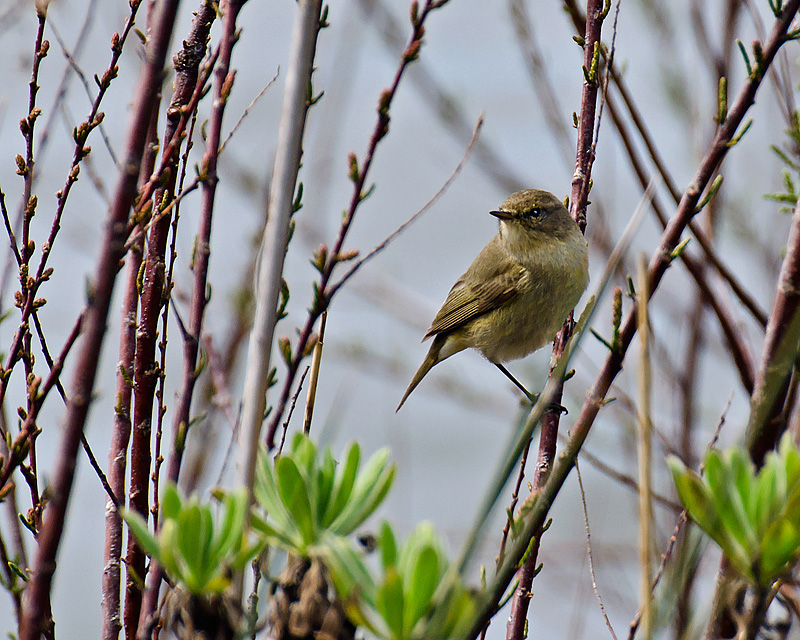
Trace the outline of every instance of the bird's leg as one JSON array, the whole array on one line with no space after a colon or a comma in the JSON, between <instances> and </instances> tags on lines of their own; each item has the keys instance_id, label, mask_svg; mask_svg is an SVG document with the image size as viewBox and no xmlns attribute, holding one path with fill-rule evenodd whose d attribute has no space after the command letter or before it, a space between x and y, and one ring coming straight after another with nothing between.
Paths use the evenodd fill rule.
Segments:
<instances>
[{"instance_id":1,"label":"bird's leg","mask_svg":"<svg viewBox=\"0 0 800 640\"><path fill-rule=\"evenodd\" d=\"M518 389L520 389L532 404L536 403L538 399L538 395L529 393L523 385L499 362L492 362ZM547 412L552 413L568 413L567 409L561 404L553 401L547 408Z\"/></svg>"},{"instance_id":2,"label":"bird's leg","mask_svg":"<svg viewBox=\"0 0 800 640\"><path fill-rule=\"evenodd\" d=\"M498 369L525 395L532 404L535 404L539 396L529 393L526 389L501 363L497 362L493 362Z\"/></svg>"}]
</instances>

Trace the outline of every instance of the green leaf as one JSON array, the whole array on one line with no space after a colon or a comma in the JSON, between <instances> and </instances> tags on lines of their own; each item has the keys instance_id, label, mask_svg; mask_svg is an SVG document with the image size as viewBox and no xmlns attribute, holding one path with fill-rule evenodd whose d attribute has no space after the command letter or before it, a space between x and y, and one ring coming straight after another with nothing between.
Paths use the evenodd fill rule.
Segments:
<instances>
[{"instance_id":1,"label":"green leaf","mask_svg":"<svg viewBox=\"0 0 800 640\"><path fill-rule=\"evenodd\" d=\"M320 524L323 520L326 512L329 507L333 488L336 470L336 464L333 458L330 448L326 448L323 457L322 463L317 471L317 492L316 519Z\"/></svg>"},{"instance_id":2,"label":"green leaf","mask_svg":"<svg viewBox=\"0 0 800 640\"><path fill-rule=\"evenodd\" d=\"M758 531L763 535L771 522L777 518L780 511L780 506L777 501L776 472L775 465L769 463L769 459L767 459L757 475L755 485L756 505L756 522Z\"/></svg>"},{"instance_id":3,"label":"green leaf","mask_svg":"<svg viewBox=\"0 0 800 640\"><path fill-rule=\"evenodd\" d=\"M287 535L285 531L275 528L264 520L252 513L250 521L253 528L262 534L266 542L279 546L287 551L296 551L301 544L299 540L293 536Z\"/></svg>"},{"instance_id":4,"label":"green leaf","mask_svg":"<svg viewBox=\"0 0 800 640\"><path fill-rule=\"evenodd\" d=\"M156 539L149 529L146 521L136 512L126 508L121 508L119 512L122 519L127 523L130 530L145 553L149 556L161 562L161 556L158 543Z\"/></svg>"},{"instance_id":5,"label":"green leaf","mask_svg":"<svg viewBox=\"0 0 800 640\"><path fill-rule=\"evenodd\" d=\"M254 489L254 494L260 505L275 522L277 527L287 536L295 538L297 545L302 544L301 537L294 521L287 509L279 493L273 467L273 463L270 459L268 454L263 448L259 455L260 459L257 465L256 474L256 483Z\"/></svg>"},{"instance_id":6,"label":"green leaf","mask_svg":"<svg viewBox=\"0 0 800 640\"><path fill-rule=\"evenodd\" d=\"M692 520L720 546L728 558L741 574L752 578L749 555L741 545L723 525L710 489L697 474L690 470L675 456L669 456L667 460L672 472L677 491L682 502Z\"/></svg>"},{"instance_id":7,"label":"green leaf","mask_svg":"<svg viewBox=\"0 0 800 640\"><path fill-rule=\"evenodd\" d=\"M177 518L180 512L182 503L180 495L175 484L170 482L166 485L162 499L161 509L162 517L165 519L173 519Z\"/></svg>"},{"instance_id":8,"label":"green leaf","mask_svg":"<svg viewBox=\"0 0 800 640\"><path fill-rule=\"evenodd\" d=\"M384 521L381 526L379 536L379 544L381 556L381 564L385 571L390 566L396 566L398 553L396 539L389 523Z\"/></svg>"},{"instance_id":9,"label":"green leaf","mask_svg":"<svg viewBox=\"0 0 800 640\"><path fill-rule=\"evenodd\" d=\"M350 599L355 594L355 599L374 605L376 594L376 588L373 578L363 562L362 555L355 550L348 539L328 534L323 536L323 540L315 551L325 562L337 592L344 599Z\"/></svg>"},{"instance_id":10,"label":"green leaf","mask_svg":"<svg viewBox=\"0 0 800 640\"><path fill-rule=\"evenodd\" d=\"M245 491L240 491L226 494L223 499L223 520L215 529L210 552L217 558L221 559L228 555L242 539L247 505L247 496Z\"/></svg>"},{"instance_id":11,"label":"green leaf","mask_svg":"<svg viewBox=\"0 0 800 640\"><path fill-rule=\"evenodd\" d=\"M789 563L794 561L800 551L800 532L797 525L783 519L775 522L768 528L762 542L762 555L759 579L760 584L765 587L769 587L780 574L787 570Z\"/></svg>"},{"instance_id":12,"label":"green leaf","mask_svg":"<svg viewBox=\"0 0 800 640\"><path fill-rule=\"evenodd\" d=\"M176 534L175 543L177 547L178 554L185 564L186 573L183 577L190 592L196 594L200 592L198 576L201 568L200 550L203 544L203 519L198 504L191 503L183 508L176 521Z\"/></svg>"},{"instance_id":13,"label":"green leaf","mask_svg":"<svg viewBox=\"0 0 800 640\"><path fill-rule=\"evenodd\" d=\"M331 525L331 529L342 535L348 535L365 521L381 503L390 489L394 477L395 469L393 465L388 465L388 450L383 449L372 456L357 480L354 490L348 503Z\"/></svg>"},{"instance_id":14,"label":"green leaf","mask_svg":"<svg viewBox=\"0 0 800 640\"><path fill-rule=\"evenodd\" d=\"M308 545L313 542L315 535L314 523L312 519L310 503L306 485L294 461L289 457L280 457L275 464L278 482L278 488L283 502L287 510L292 516L302 537L303 544Z\"/></svg>"},{"instance_id":15,"label":"green leaf","mask_svg":"<svg viewBox=\"0 0 800 640\"><path fill-rule=\"evenodd\" d=\"M349 500L355 481L360 459L360 448L357 443L353 443L347 451L345 465L337 470L336 478L332 495L332 499L321 525L326 529L335 520Z\"/></svg>"},{"instance_id":16,"label":"green leaf","mask_svg":"<svg viewBox=\"0 0 800 640\"><path fill-rule=\"evenodd\" d=\"M384 581L378 589L375 604L377 610L392 633L393 640L405 640L407 635L404 625L404 596L402 580L395 568L390 568L386 573Z\"/></svg>"},{"instance_id":17,"label":"green leaf","mask_svg":"<svg viewBox=\"0 0 800 640\"><path fill-rule=\"evenodd\" d=\"M716 451L712 451L706 458L705 476L711 491L717 512L722 520L723 525L748 552L750 556L758 549L758 543L755 528L748 519L740 493L737 491L736 480L731 472L722 456Z\"/></svg>"},{"instance_id":18,"label":"green leaf","mask_svg":"<svg viewBox=\"0 0 800 640\"><path fill-rule=\"evenodd\" d=\"M187 569L185 562L179 559L177 544L178 528L177 519L170 519L163 522L159 532L158 542L159 546L159 562L164 568L166 572L178 581L182 581Z\"/></svg>"},{"instance_id":19,"label":"green leaf","mask_svg":"<svg viewBox=\"0 0 800 640\"><path fill-rule=\"evenodd\" d=\"M292 457L296 462L299 468L306 478L312 477L313 471L316 465L317 451L315 444L309 437L299 431L295 436L293 444Z\"/></svg>"},{"instance_id":20,"label":"green leaf","mask_svg":"<svg viewBox=\"0 0 800 640\"><path fill-rule=\"evenodd\" d=\"M406 628L413 629L414 625L432 609L432 599L438 584L439 576L439 556L436 550L431 546L425 546L417 556L410 583L410 588L406 593L406 607L405 611L406 621Z\"/></svg>"}]
</instances>

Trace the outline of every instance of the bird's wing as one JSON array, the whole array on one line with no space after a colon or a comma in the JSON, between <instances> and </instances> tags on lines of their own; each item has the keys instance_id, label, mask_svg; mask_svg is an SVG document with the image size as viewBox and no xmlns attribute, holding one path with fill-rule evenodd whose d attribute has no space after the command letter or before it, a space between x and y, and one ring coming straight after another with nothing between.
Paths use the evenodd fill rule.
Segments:
<instances>
[{"instance_id":1,"label":"bird's wing","mask_svg":"<svg viewBox=\"0 0 800 640\"><path fill-rule=\"evenodd\" d=\"M425 339L435 335L457 329L477 317L502 306L518 295L518 283L524 274L524 268L516 264L512 268L498 269L499 273L485 279L481 279L475 284L467 284L463 279L459 279L453 287L426 334Z\"/></svg>"}]
</instances>

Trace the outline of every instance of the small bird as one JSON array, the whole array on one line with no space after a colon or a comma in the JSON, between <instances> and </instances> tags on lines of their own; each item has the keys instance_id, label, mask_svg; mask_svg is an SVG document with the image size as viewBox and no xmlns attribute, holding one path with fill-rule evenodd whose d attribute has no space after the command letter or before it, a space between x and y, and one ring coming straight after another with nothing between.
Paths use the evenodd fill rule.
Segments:
<instances>
[{"instance_id":1,"label":"small bird","mask_svg":"<svg viewBox=\"0 0 800 640\"><path fill-rule=\"evenodd\" d=\"M524 389L503 366L503 362L523 357L540 348L552 339L585 290L589 281L587 247L583 235L562 202L549 192L537 189L525 189L509 196L492 215L499 219L499 231L482 250L472 264L453 286L423 339L434 338L431 347L397 407L398 411L429 370L444 359L467 348L474 348L495 365L528 395Z\"/></svg>"}]
</instances>

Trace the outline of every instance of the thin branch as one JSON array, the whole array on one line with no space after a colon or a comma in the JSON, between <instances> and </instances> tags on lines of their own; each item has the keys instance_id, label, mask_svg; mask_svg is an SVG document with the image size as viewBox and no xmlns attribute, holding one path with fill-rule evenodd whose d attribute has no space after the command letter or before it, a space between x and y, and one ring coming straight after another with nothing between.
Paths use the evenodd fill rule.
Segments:
<instances>
[{"instance_id":1,"label":"thin branch","mask_svg":"<svg viewBox=\"0 0 800 640\"><path fill-rule=\"evenodd\" d=\"M151 469L151 440L154 406L163 370L157 363L155 355L159 336L158 323L171 291L172 283L167 280L166 253L172 217L166 214L150 227L141 277L141 294L133 373L133 405L129 493L129 506L147 521L150 513L149 488ZM201 73L200 68L206 53L209 34L216 16L216 5L208 0L202 0L181 50L173 57L176 75L169 107L167 111L164 139L171 141L163 153L159 169L164 178L153 192L152 201L146 191L153 182L152 176L140 193L137 211L149 206L158 213L173 198L179 172L178 150L183 140L182 134L197 103L199 93L205 85L208 69ZM142 628L140 616L143 612L141 582L146 572L146 560L144 552L134 537L128 536L126 563L128 573L123 621L126 637L132 639ZM157 427L163 418L162 399L158 398Z\"/></svg>"},{"instance_id":2,"label":"thin branch","mask_svg":"<svg viewBox=\"0 0 800 640\"><path fill-rule=\"evenodd\" d=\"M651 406L652 380L650 356L650 323L647 305L637 305L637 319L640 342L640 356L638 372L639 400L637 439L639 482L639 494L638 507L639 523L640 591L642 601L642 616L644 623L646 640L652 637L653 610L650 595L652 565L650 552L652 535L652 507L651 490L652 468L652 437ZM637 294L644 299L649 299L645 255L640 254L637 264Z\"/></svg>"},{"instance_id":3,"label":"thin branch","mask_svg":"<svg viewBox=\"0 0 800 640\"><path fill-rule=\"evenodd\" d=\"M173 417L172 430L173 434L168 473L168 480L173 483L178 483L185 442L191 421L190 414L195 382L201 370L198 366L199 345L207 299L207 284L212 222L218 177L217 168L224 111L233 85L235 74L230 68L231 57L236 41L236 23L240 9L246 0L231 0L222 5L223 29L220 44L219 61L215 70L215 97L208 130L205 153L201 164L202 188L201 214L192 262L193 282L188 330L184 330L183 346L184 350L182 382ZM139 620L140 638L142 630L148 629L155 614L162 572L157 563L151 562L147 577L146 593ZM205 3L207 25L201 31L205 38L214 18L215 8L212 3Z\"/></svg>"},{"instance_id":4,"label":"thin branch","mask_svg":"<svg viewBox=\"0 0 800 640\"><path fill-rule=\"evenodd\" d=\"M274 76L259 92L242 113L237 121L220 145L218 155L222 155L223 152L226 146L236 133L240 126L247 117L254 106L263 96L270 87L274 84L278 77L280 72L280 68L278 68Z\"/></svg>"},{"instance_id":5,"label":"thin branch","mask_svg":"<svg viewBox=\"0 0 800 640\"><path fill-rule=\"evenodd\" d=\"M345 241L359 205L369 193L366 182L377 146L388 132L390 108L402 78L409 64L417 59L421 47L425 21L430 12L443 6L445 2L441 0L426 0L425 5L412 16L412 34L402 56L391 85L381 93L378 108L378 117L369 141L366 152L360 164L354 153L350 157L350 172L354 187L349 206L344 214L333 249L322 270L320 281L316 285L319 294L312 307L299 339L283 385L280 398L273 411L266 438L268 447L273 448L275 435L284 412L304 353L317 319L330 303L329 288L332 274L337 264L336 256L340 256ZM250 352L258 348L260 353L268 353L271 343L251 341ZM266 390L264 385L263 393L259 387L258 397L263 410L242 422L246 425L255 418L261 419L265 402L262 397ZM277 288L272 308L277 305ZM261 372L265 379L268 372L266 368ZM246 387L246 393L257 390Z\"/></svg>"},{"instance_id":6,"label":"thin branch","mask_svg":"<svg viewBox=\"0 0 800 640\"><path fill-rule=\"evenodd\" d=\"M276 457L281 454L284 445L289 423L293 414L306 377L310 370L310 366L306 366L301 376L295 393L293 394L285 422L283 423L281 440L276 453Z\"/></svg>"},{"instance_id":7,"label":"thin branch","mask_svg":"<svg viewBox=\"0 0 800 640\"><path fill-rule=\"evenodd\" d=\"M586 233L586 211L597 138L596 121L597 97L600 77L598 64L599 50L602 46L601 29L607 10L602 0L587 0L587 17L585 28L581 112L578 122L578 137L575 168L571 183L570 214L577 224L581 232ZM533 534L536 542L518 574L519 584L512 597L510 613L506 631L506 640L523 640L526 636L528 608L532 595L531 589L536 569L541 528ZM542 419L537 465L533 483L533 491L539 489L547 480L556 452L560 412L547 412ZM572 334L574 324L572 312L554 339L552 362L560 358ZM563 381L557 380L551 403L560 404L562 399Z\"/></svg>"},{"instance_id":8,"label":"thin branch","mask_svg":"<svg viewBox=\"0 0 800 640\"><path fill-rule=\"evenodd\" d=\"M681 529L687 520L687 512L683 509L679 515L676 525L672 534L668 541L667 546L661 557L661 561L651 584L649 597L651 597L659 583L665 569L668 561L671 556L676 544ZM706 448L707 451L714 447L718 440L721 430L725 423L727 414L731 404L733 396L732 391L721 414L713 435ZM633 640L642 620L642 609L639 609L629 626L629 631L628 640ZM702 464L700 469L702 473Z\"/></svg>"},{"instance_id":9,"label":"thin branch","mask_svg":"<svg viewBox=\"0 0 800 640\"><path fill-rule=\"evenodd\" d=\"M576 460L575 468L579 486L585 524L586 536L587 555L589 568L593 590L606 625L613 639L618 640L617 636L609 619L604 606L597 584L594 567L594 562L591 541L591 536L585 491L578 463Z\"/></svg>"},{"instance_id":10,"label":"thin branch","mask_svg":"<svg viewBox=\"0 0 800 640\"><path fill-rule=\"evenodd\" d=\"M78 178L81 161L89 151L85 144L91 131L99 125L104 117L98 110L102 100L118 70L117 63L124 44L132 28L135 16L141 0L131 0L131 11L122 34L115 34L112 40L112 52L111 61L100 81L100 89L86 120L76 128L76 144L70 169L64 187L56 193L57 206L50 232L47 241L42 244L42 253L35 277L29 279L29 288L25 291L19 328L15 334L9 353L5 370L12 370L18 359L28 320L35 307L36 294L41 283L45 280L44 276L48 259L60 227L60 223L70 190ZM27 233L23 224L21 259L26 264L31 256L27 254ZM0 380L0 404L4 399L10 376L3 376ZM29 192L24 199L26 206L31 203ZM27 171L32 172L34 167L30 166Z\"/></svg>"},{"instance_id":11,"label":"thin branch","mask_svg":"<svg viewBox=\"0 0 800 640\"><path fill-rule=\"evenodd\" d=\"M284 258L288 243L288 235L302 150L302 145L309 102L308 94L316 49L317 36L320 28L321 0L301 0L298 4L293 31L275 160L270 188L269 209L259 256L259 266L256 284L256 308L249 342L245 376L241 424L243 437L242 452L241 480L252 498L256 461L265 409L270 369L270 361ZM268 440L270 446L274 446L274 430Z\"/></svg>"},{"instance_id":12,"label":"thin branch","mask_svg":"<svg viewBox=\"0 0 800 640\"><path fill-rule=\"evenodd\" d=\"M415 213L390 234L368 254L357 261L337 283L331 285L329 297L333 296L345 282L351 278L364 264L386 248L393 240L403 232L431 207L443 194L461 171L467 160L475 143L478 139L479 133L484 121L482 114L476 122L472 137L458 164L447 179L435 194Z\"/></svg>"},{"instance_id":13,"label":"thin branch","mask_svg":"<svg viewBox=\"0 0 800 640\"><path fill-rule=\"evenodd\" d=\"M767 328L761 363L757 372L751 400L751 411L746 433L746 442L755 463L760 467L767 452L775 446L785 428L785 421L781 419L782 411L791 373L797 356L800 333L800 238L800 202L793 212L786 253L780 272L778 285Z\"/></svg>"},{"instance_id":14,"label":"thin branch","mask_svg":"<svg viewBox=\"0 0 800 640\"><path fill-rule=\"evenodd\" d=\"M416 89L416 93L433 110L446 131L462 144L467 140L471 130L471 119L466 113L461 100L457 94L450 92L443 86L444 82L439 80L424 59L419 59L415 65L414 73L410 74L408 80ZM490 140L483 138L478 140L475 146L475 156L478 167L500 187L503 192L512 193L527 186L527 179L517 173L517 169L504 158L502 153L492 145ZM359 4L367 18L375 24L379 35L393 56L405 46L404 32L400 22L395 18L386 0L359 0Z\"/></svg>"},{"instance_id":15,"label":"thin branch","mask_svg":"<svg viewBox=\"0 0 800 640\"><path fill-rule=\"evenodd\" d=\"M303 432L307 435L309 434L312 420L316 397L319 374L321 363L322 352L324 345L324 338L327 316L327 312L324 312L321 317L319 334L315 344L311 368L311 376L306 401L306 405L304 413Z\"/></svg>"},{"instance_id":16,"label":"thin branch","mask_svg":"<svg viewBox=\"0 0 800 640\"><path fill-rule=\"evenodd\" d=\"M609 72L632 121L644 144L651 159L676 205L680 203L681 193L665 164L627 86L622 75L614 65L609 65ZM761 326L766 326L767 315L718 255L711 241L695 221L690 221L688 227L703 250L706 258L730 287L734 294ZM585 20L576 0L564 0L565 6L578 33L583 37L583 24ZM618 130L620 129L621 117L612 113L612 117ZM611 111L612 100L610 95L606 97Z\"/></svg>"},{"instance_id":17,"label":"thin branch","mask_svg":"<svg viewBox=\"0 0 800 640\"><path fill-rule=\"evenodd\" d=\"M46 123L46 129L42 132L39 155L40 159L49 139L48 129L64 100L71 71L77 75L90 101L94 101L91 86L85 74L76 61L78 47L88 40L85 33L91 23L89 19L90 15L95 13L94 6L98 0L91 0L87 10L87 15L80 34L76 40L76 52L72 53L68 50L56 27L51 23L51 28L62 51L68 63L54 101L53 109ZM110 158L115 167L119 168L119 162L103 123L98 126L100 134Z\"/></svg>"}]
</instances>

